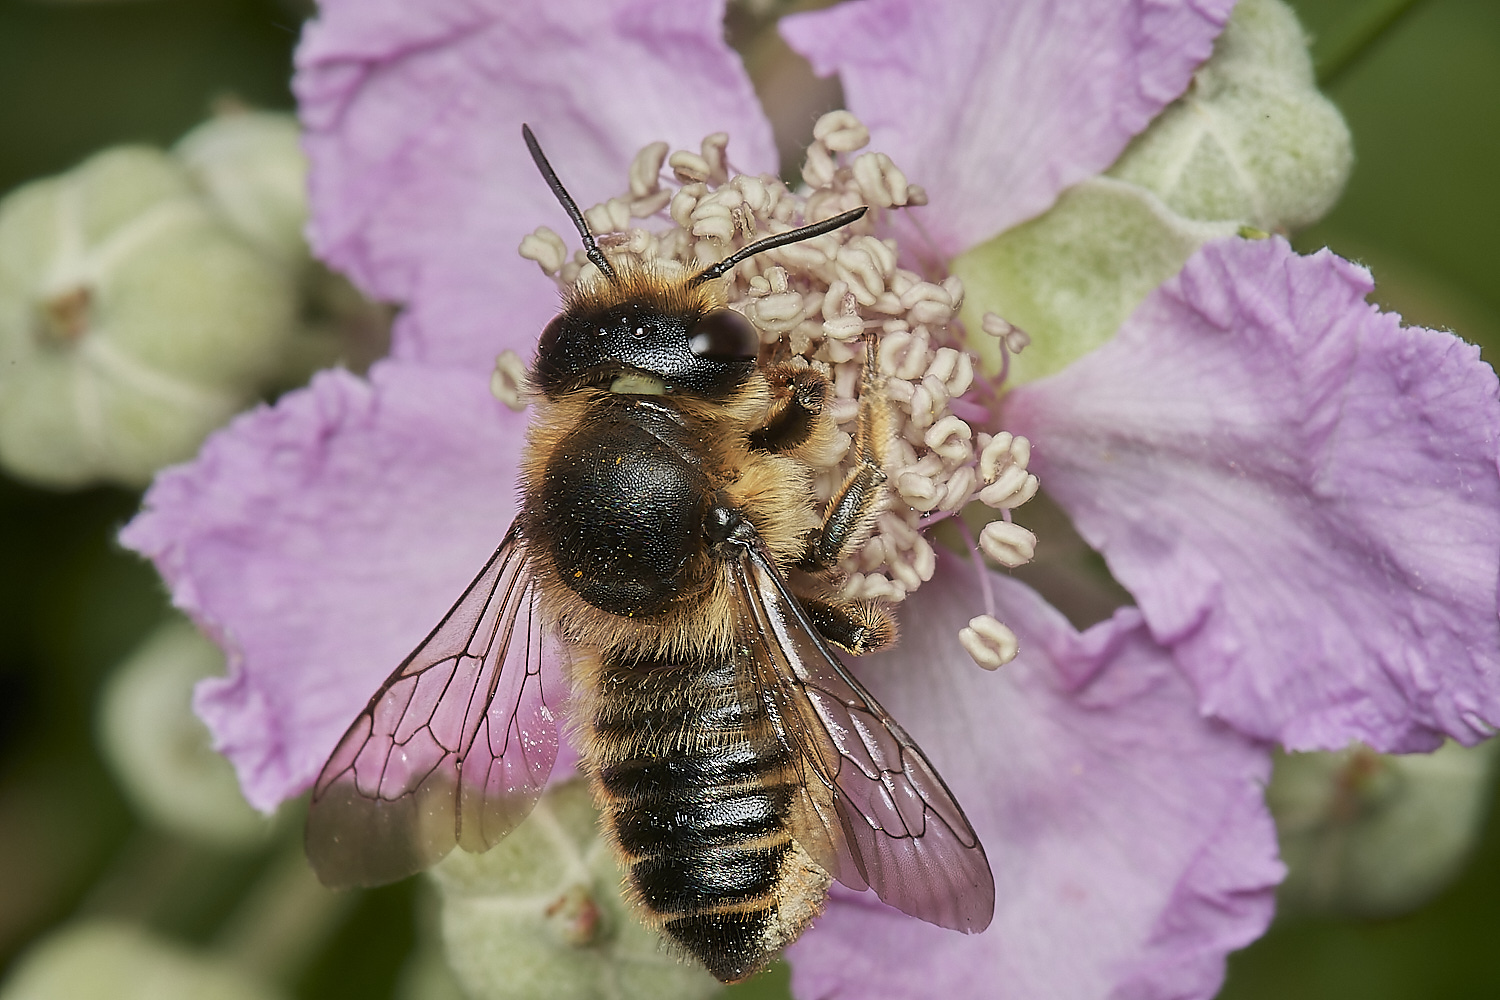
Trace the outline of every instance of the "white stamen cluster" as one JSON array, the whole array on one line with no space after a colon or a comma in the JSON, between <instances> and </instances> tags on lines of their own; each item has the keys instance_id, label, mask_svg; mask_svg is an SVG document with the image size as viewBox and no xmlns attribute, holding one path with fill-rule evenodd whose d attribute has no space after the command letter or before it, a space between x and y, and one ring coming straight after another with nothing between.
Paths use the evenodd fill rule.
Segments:
<instances>
[{"instance_id":1,"label":"white stamen cluster","mask_svg":"<svg viewBox=\"0 0 1500 1000\"><path fill-rule=\"evenodd\" d=\"M869 131L848 111L836 111L818 121L802 173L807 186L796 193L772 175L732 174L726 158L727 134L705 138L699 152L669 152L664 142L644 147L631 164L626 192L584 212L601 246L614 258L633 257L638 265L688 273L720 260L736 247L865 205L873 209L864 219L829 234L760 254L741 263L728 276L727 299L761 331L763 362L801 361L825 371L834 383L832 413L842 432L828 455L812 457L820 499L830 499L853 464L850 446L857 418L866 344L876 344L876 368L895 423L889 475L894 497L872 536L846 566L845 597L899 601L933 576L936 554L922 531L977 501L1003 513L980 534L982 551L1005 567L1030 560L1036 537L1009 521L1009 511L1035 496L1038 480L1028 472L1029 442L1008 433L976 432L969 420L990 416L975 381L975 366L956 318L965 292L954 275L934 282L900 265L896 240L881 237L884 210L924 204L927 196L884 153L858 153L869 141ZM568 260L562 239L544 227L523 240L520 251L565 287L598 274L580 249ZM965 629L964 644L981 664L994 667L1014 656L1014 634L987 614ZM501 356L495 377L496 393L509 403L520 400L514 357ZM984 328L1015 351L1024 346L1024 332L994 326L987 315ZM632 219L659 218L664 211L675 225L658 232L629 227Z\"/></svg>"}]
</instances>

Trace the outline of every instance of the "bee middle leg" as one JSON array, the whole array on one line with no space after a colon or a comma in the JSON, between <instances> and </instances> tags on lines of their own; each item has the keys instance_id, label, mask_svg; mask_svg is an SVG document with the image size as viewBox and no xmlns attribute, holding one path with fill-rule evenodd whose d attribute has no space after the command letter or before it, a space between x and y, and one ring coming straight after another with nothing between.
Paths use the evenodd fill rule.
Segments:
<instances>
[{"instance_id":1,"label":"bee middle leg","mask_svg":"<svg viewBox=\"0 0 1500 1000\"><path fill-rule=\"evenodd\" d=\"M821 525L809 533L804 554L796 568L812 574L826 574L868 537L885 499L887 475L884 471L892 433L891 419L875 375L873 362L875 344L868 344L854 445L856 464L826 508ZM759 451L788 452L810 441L818 431L832 386L827 376L817 369L782 364L766 372L775 394L769 418L763 426L750 434L750 445ZM857 656L893 645L897 632L893 614L871 601L845 601L803 592L797 595L814 629L827 641Z\"/></svg>"},{"instance_id":2,"label":"bee middle leg","mask_svg":"<svg viewBox=\"0 0 1500 1000\"><path fill-rule=\"evenodd\" d=\"M888 457L892 432L892 419L875 376L873 362L867 361L864 371L855 437L853 447L856 457L855 465L829 503L820 527L810 532L805 553L797 568L813 573L831 570L867 539L886 498L888 478L884 470ZM866 348L872 358L875 348L872 342Z\"/></svg>"}]
</instances>

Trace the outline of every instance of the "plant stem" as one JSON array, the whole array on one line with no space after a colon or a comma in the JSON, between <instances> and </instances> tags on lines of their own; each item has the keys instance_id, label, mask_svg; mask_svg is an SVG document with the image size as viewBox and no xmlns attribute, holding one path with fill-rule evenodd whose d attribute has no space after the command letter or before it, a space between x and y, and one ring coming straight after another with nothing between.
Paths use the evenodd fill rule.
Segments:
<instances>
[{"instance_id":1,"label":"plant stem","mask_svg":"<svg viewBox=\"0 0 1500 1000\"><path fill-rule=\"evenodd\" d=\"M1425 0L1376 0L1366 6L1337 30L1328 34L1330 40L1326 46L1316 45L1314 59L1318 85L1325 89L1331 86L1402 19L1420 5Z\"/></svg>"}]
</instances>

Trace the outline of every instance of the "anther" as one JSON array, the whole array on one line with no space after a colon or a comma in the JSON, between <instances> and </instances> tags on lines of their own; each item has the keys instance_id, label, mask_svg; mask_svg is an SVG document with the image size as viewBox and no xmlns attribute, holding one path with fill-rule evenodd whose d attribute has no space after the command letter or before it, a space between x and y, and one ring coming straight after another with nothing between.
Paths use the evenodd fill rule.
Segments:
<instances>
[{"instance_id":1,"label":"anther","mask_svg":"<svg viewBox=\"0 0 1500 1000\"><path fill-rule=\"evenodd\" d=\"M636 200L656 193L660 187L660 174L669 149L668 143L659 141L650 144L640 150L632 162L629 173L629 188L631 194Z\"/></svg>"},{"instance_id":2,"label":"anther","mask_svg":"<svg viewBox=\"0 0 1500 1000\"><path fill-rule=\"evenodd\" d=\"M667 162L678 181L684 184L707 181L711 174L710 165L701 155L679 150L671 154Z\"/></svg>"},{"instance_id":3,"label":"anther","mask_svg":"<svg viewBox=\"0 0 1500 1000\"><path fill-rule=\"evenodd\" d=\"M979 545L984 554L1000 565L1010 569L1029 563L1035 555L1036 537L1030 530L1011 522L996 520L986 524L980 535Z\"/></svg>"},{"instance_id":4,"label":"anther","mask_svg":"<svg viewBox=\"0 0 1500 1000\"><path fill-rule=\"evenodd\" d=\"M546 226L542 226L523 238L519 248L520 257L536 261L543 271L549 275L556 275L566 262L568 257L566 245L558 234Z\"/></svg>"},{"instance_id":5,"label":"anther","mask_svg":"<svg viewBox=\"0 0 1500 1000\"><path fill-rule=\"evenodd\" d=\"M831 152L851 152L862 148L868 144L870 137L869 130L850 112L842 109L829 112L820 117L814 126L813 135Z\"/></svg>"},{"instance_id":6,"label":"anther","mask_svg":"<svg viewBox=\"0 0 1500 1000\"><path fill-rule=\"evenodd\" d=\"M908 199L908 185L906 177L885 153L866 153L856 157L851 167L860 191L868 203L882 208L904 206Z\"/></svg>"},{"instance_id":7,"label":"anther","mask_svg":"<svg viewBox=\"0 0 1500 1000\"><path fill-rule=\"evenodd\" d=\"M700 146L703 160L709 169L708 180L716 184L725 184L728 179L726 152L729 139L728 132L718 132L705 137Z\"/></svg>"},{"instance_id":8,"label":"anther","mask_svg":"<svg viewBox=\"0 0 1500 1000\"><path fill-rule=\"evenodd\" d=\"M836 171L836 165L829 151L821 141L814 141L808 148L802 171L804 181L813 189L822 189L833 183Z\"/></svg>"},{"instance_id":9,"label":"anther","mask_svg":"<svg viewBox=\"0 0 1500 1000\"><path fill-rule=\"evenodd\" d=\"M628 228L630 219L629 204L620 198L612 198L603 204L591 208L584 213L584 218L593 232L599 234L621 232Z\"/></svg>"},{"instance_id":10,"label":"anther","mask_svg":"<svg viewBox=\"0 0 1500 1000\"><path fill-rule=\"evenodd\" d=\"M959 637L961 643L977 665L987 670L994 670L1012 661L1018 653L1019 642L1013 631L990 615L982 615L971 620L968 626L960 630Z\"/></svg>"},{"instance_id":11,"label":"anther","mask_svg":"<svg viewBox=\"0 0 1500 1000\"><path fill-rule=\"evenodd\" d=\"M508 349L497 355L490 383L492 395L512 410L519 412L527 407L524 390L526 374L526 365L515 351Z\"/></svg>"}]
</instances>

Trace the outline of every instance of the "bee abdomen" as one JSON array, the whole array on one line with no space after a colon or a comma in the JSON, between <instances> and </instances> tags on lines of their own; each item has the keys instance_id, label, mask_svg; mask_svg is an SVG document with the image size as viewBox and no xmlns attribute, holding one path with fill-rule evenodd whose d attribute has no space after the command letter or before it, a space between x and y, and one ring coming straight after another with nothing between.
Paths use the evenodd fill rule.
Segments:
<instances>
[{"instance_id":1,"label":"bee abdomen","mask_svg":"<svg viewBox=\"0 0 1500 1000\"><path fill-rule=\"evenodd\" d=\"M789 870L798 868L797 850L785 823L796 786L788 751L773 739L758 706L741 704L732 666L630 665L603 672L603 692L596 709L596 776L606 816L627 867L629 884L642 905L659 919L663 930L726 982L746 977L775 955L807 920L801 915L793 928L784 909ZM800 915L815 911L822 899L796 901L790 909Z\"/></svg>"}]
</instances>

